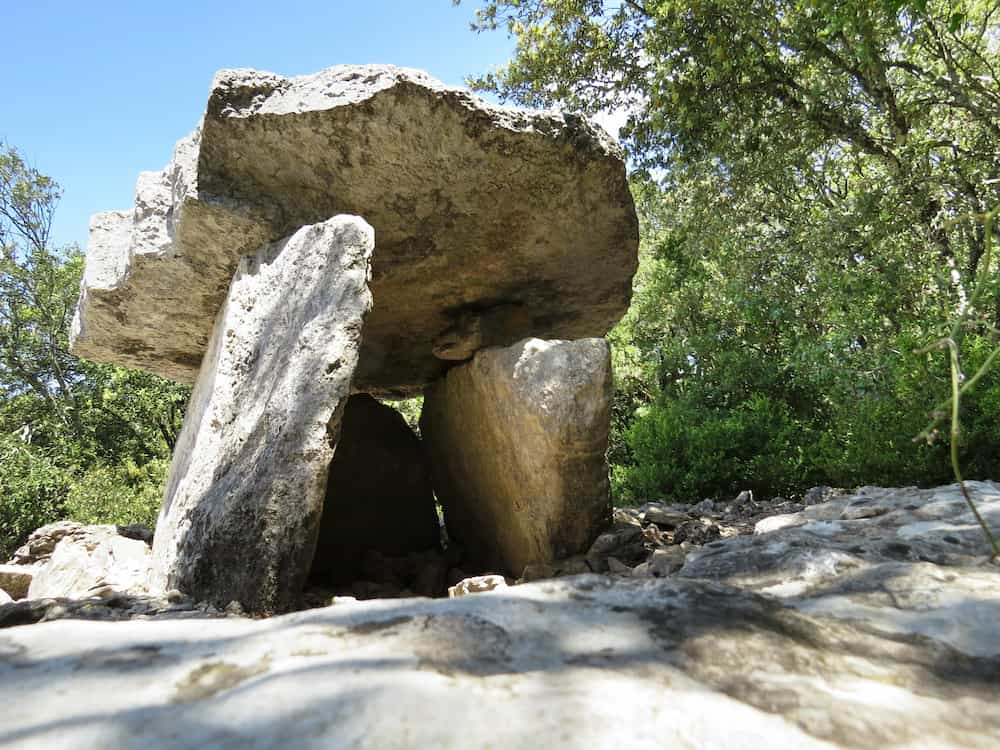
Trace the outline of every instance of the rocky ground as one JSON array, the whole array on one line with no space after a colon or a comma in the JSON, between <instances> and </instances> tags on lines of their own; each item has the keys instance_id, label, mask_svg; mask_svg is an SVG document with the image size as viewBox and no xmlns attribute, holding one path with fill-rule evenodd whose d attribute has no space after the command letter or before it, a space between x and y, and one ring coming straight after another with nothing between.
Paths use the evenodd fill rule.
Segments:
<instances>
[{"instance_id":1,"label":"rocky ground","mask_svg":"<svg viewBox=\"0 0 1000 750\"><path fill-rule=\"evenodd\" d=\"M655 504L615 511L615 523L583 557L528 569L521 584L492 575L452 583L452 599L400 598L365 601L314 590L314 609L259 621L241 616L237 604L222 612L173 592L159 598L140 589L146 543L140 530L63 525L35 535L9 566L0 566L0 586L23 598L0 607L0 704L10 708L0 730L0 747L274 747L589 747L864 748L995 748L1000 740L1000 574L956 486L924 490L863 488L848 492L818 489L798 503L758 504L746 494L729 503L683 508ZM1000 484L970 482L980 509L994 527L1000 526ZM67 583L82 554L93 564L60 598L44 588ZM399 561L382 561L381 572L408 586ZM431 561L441 577L462 572L444 557Z\"/></svg>"}]
</instances>

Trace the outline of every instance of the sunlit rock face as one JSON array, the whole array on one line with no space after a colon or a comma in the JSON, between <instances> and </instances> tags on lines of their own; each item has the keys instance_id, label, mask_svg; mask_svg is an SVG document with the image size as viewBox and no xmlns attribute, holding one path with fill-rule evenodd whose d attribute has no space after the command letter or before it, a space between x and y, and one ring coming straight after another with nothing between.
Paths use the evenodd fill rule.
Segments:
<instances>
[{"instance_id":1,"label":"sunlit rock face","mask_svg":"<svg viewBox=\"0 0 1000 750\"><path fill-rule=\"evenodd\" d=\"M433 465L437 494L443 506L450 536L463 546L467 558L476 568L497 570L519 578L527 565L568 557L587 548L599 530L612 522L606 455L612 391L609 345L601 338L569 342L528 339L509 347L483 349L469 362L453 368L427 392L420 424Z\"/></svg>"},{"instance_id":2,"label":"sunlit rock face","mask_svg":"<svg viewBox=\"0 0 1000 750\"><path fill-rule=\"evenodd\" d=\"M216 323L199 379L195 386L175 452L154 541L154 583L158 589L177 589L222 606L234 599L253 612L286 610L298 600L311 564L324 503L327 475L358 356L364 319L372 303L368 285L373 238L371 227L357 217L339 216L322 223L303 227L288 239L263 248L242 261Z\"/></svg>"},{"instance_id":3,"label":"sunlit rock face","mask_svg":"<svg viewBox=\"0 0 1000 750\"><path fill-rule=\"evenodd\" d=\"M496 107L418 71L388 66L340 66L295 79L251 70L223 70L215 76L200 129L179 143L173 161L161 173L143 173L137 184L135 209L99 214L93 218L83 292L73 334L73 349L79 356L145 369L179 381L194 382L218 312L239 258L302 227L342 213L361 215L376 229L372 290L376 303L367 323L354 390L392 395L418 394L455 360L466 359L482 346L507 345L527 336L572 339L603 335L627 309L637 257L637 221L619 148L607 134L581 117Z\"/></svg>"}]
</instances>

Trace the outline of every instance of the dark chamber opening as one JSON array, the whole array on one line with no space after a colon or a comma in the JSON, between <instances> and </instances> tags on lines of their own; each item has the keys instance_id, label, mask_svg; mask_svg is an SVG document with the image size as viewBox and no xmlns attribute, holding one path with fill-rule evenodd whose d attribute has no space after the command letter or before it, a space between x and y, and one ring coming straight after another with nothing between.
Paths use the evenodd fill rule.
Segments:
<instances>
[{"instance_id":1,"label":"dark chamber opening","mask_svg":"<svg viewBox=\"0 0 1000 750\"><path fill-rule=\"evenodd\" d=\"M447 555L442 544L442 528L435 502L430 469L420 440L398 411L365 393L349 397L341 422L341 433L330 468L319 537L309 579L308 594L321 598L331 594L349 595L360 599L401 596L446 596L450 569L455 564L453 546Z\"/></svg>"}]
</instances>

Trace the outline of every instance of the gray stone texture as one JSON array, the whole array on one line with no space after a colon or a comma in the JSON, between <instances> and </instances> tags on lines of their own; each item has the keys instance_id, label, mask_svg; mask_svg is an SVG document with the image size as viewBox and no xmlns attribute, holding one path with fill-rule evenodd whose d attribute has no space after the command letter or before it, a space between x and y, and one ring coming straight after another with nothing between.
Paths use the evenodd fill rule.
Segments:
<instances>
[{"instance_id":1,"label":"gray stone texture","mask_svg":"<svg viewBox=\"0 0 1000 750\"><path fill-rule=\"evenodd\" d=\"M369 395L358 394L348 400L341 422L340 436L329 472L320 533L311 571L312 581L333 584L362 579L364 555L374 550L386 556L400 556L440 547L440 530L429 469L420 441L398 411L379 402Z\"/></svg>"},{"instance_id":2,"label":"gray stone texture","mask_svg":"<svg viewBox=\"0 0 1000 750\"><path fill-rule=\"evenodd\" d=\"M451 599L346 603L260 622L241 618L120 623L68 620L2 631L0 671L0 701L11 708L3 726L5 744L19 750L104 747L133 748L271 747L486 748L724 748L736 750L865 750L878 747L992 750L1000 740L996 638L973 624L997 620L997 571L982 569L972 590L964 573L929 585L968 596L962 611L882 596L883 621L804 612L760 594L699 580L614 580L593 575L512 587ZM908 624L937 622L938 638Z\"/></svg>"},{"instance_id":3,"label":"gray stone texture","mask_svg":"<svg viewBox=\"0 0 1000 750\"><path fill-rule=\"evenodd\" d=\"M436 492L443 507L449 535L463 547L466 564L519 578L527 564L558 560L586 550L602 528L612 521L606 456L612 391L609 348L605 340L549 341L528 338L510 347L480 350L471 361L454 367L427 391L420 425L431 461Z\"/></svg>"},{"instance_id":4,"label":"gray stone texture","mask_svg":"<svg viewBox=\"0 0 1000 750\"><path fill-rule=\"evenodd\" d=\"M1000 743L1000 669L1000 574L955 485L925 490L866 488L810 506L786 523L765 525L761 533L717 540L689 554L684 573L660 580L588 575L516 586L503 586L503 578L466 583L461 598L355 602L340 598L331 606L260 621L230 615L182 597L36 600L0 604L0 706L6 707L0 744L20 750L107 747L148 750L215 747L540 748L722 748L737 750L995 749ZM970 481L969 489L987 520L1000 524L1000 484ZM59 537L82 540L88 532L78 529Z\"/></svg>"},{"instance_id":5,"label":"gray stone texture","mask_svg":"<svg viewBox=\"0 0 1000 750\"><path fill-rule=\"evenodd\" d=\"M144 369L181 381L193 382L209 342L212 324L241 257L304 226L344 213L360 214L375 227L378 239L371 284L376 304L368 320L354 390L399 395L418 392L443 373L450 361L466 359L479 347L510 344L526 336L572 339L603 335L626 310L637 256L637 222L620 151L609 135L580 117L497 107L413 70L384 66L340 66L295 79L251 70L223 70L215 76L201 128L178 144L173 160L163 172L140 175L134 210L99 214L93 218L82 296L74 326L73 349L80 356Z\"/></svg>"},{"instance_id":6,"label":"gray stone texture","mask_svg":"<svg viewBox=\"0 0 1000 750\"><path fill-rule=\"evenodd\" d=\"M322 223L303 227L287 239L265 247L241 261L215 325L175 452L154 542L155 585L160 590L176 589L222 606L234 599L253 612L289 609L300 596L314 553L333 448L359 353L364 320L372 301L367 284L374 241L372 227L355 216L337 216Z\"/></svg>"}]
</instances>

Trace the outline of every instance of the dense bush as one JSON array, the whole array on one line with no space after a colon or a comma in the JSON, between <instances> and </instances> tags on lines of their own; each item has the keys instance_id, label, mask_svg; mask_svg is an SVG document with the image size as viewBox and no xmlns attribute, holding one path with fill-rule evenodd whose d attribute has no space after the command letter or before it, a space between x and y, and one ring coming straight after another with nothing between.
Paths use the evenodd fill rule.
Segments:
<instances>
[{"instance_id":1,"label":"dense bush","mask_svg":"<svg viewBox=\"0 0 1000 750\"><path fill-rule=\"evenodd\" d=\"M660 397L633 410L631 420L618 425L618 439L625 447L614 457L613 486L617 502L638 502L654 499L691 503L705 497L729 497L746 488L762 496L795 495L818 483L850 487L864 484L929 486L952 481L948 435L940 435L931 442L915 439L927 425L933 408L940 400L946 375L943 357L930 358L907 351L890 360L882 371L845 382L852 387L841 392L800 390L793 404L781 397L788 394L766 378L746 384L747 398L709 407L705 404L721 393L719 383L705 383ZM962 401L961 461L968 476L995 477L1000 461L1000 378L992 371ZM969 370L974 370L994 344L984 336L967 342ZM803 400L803 393L812 393L812 401Z\"/></svg>"},{"instance_id":2,"label":"dense bush","mask_svg":"<svg viewBox=\"0 0 1000 750\"><path fill-rule=\"evenodd\" d=\"M59 467L45 451L25 444L19 436L7 435L0 438L0 561L5 561L34 529L63 517L65 499L71 483L71 478L67 472Z\"/></svg>"},{"instance_id":3,"label":"dense bush","mask_svg":"<svg viewBox=\"0 0 1000 750\"><path fill-rule=\"evenodd\" d=\"M154 528L162 499L163 487L169 467L169 460L162 458L153 460L141 466L129 461L123 466L115 468L104 465L96 465L72 483L66 498L64 514L66 518L90 524L111 523L121 525L140 524Z\"/></svg>"},{"instance_id":4,"label":"dense bush","mask_svg":"<svg viewBox=\"0 0 1000 750\"><path fill-rule=\"evenodd\" d=\"M808 484L811 478L804 475L801 446L808 441L805 432L796 422L787 404L756 394L733 409L707 409L684 398L657 403L640 409L625 438L632 452L633 463L618 470L615 476L620 501L664 498L682 502L696 502L703 498L735 493L745 488L766 493L785 492Z\"/></svg>"}]
</instances>

